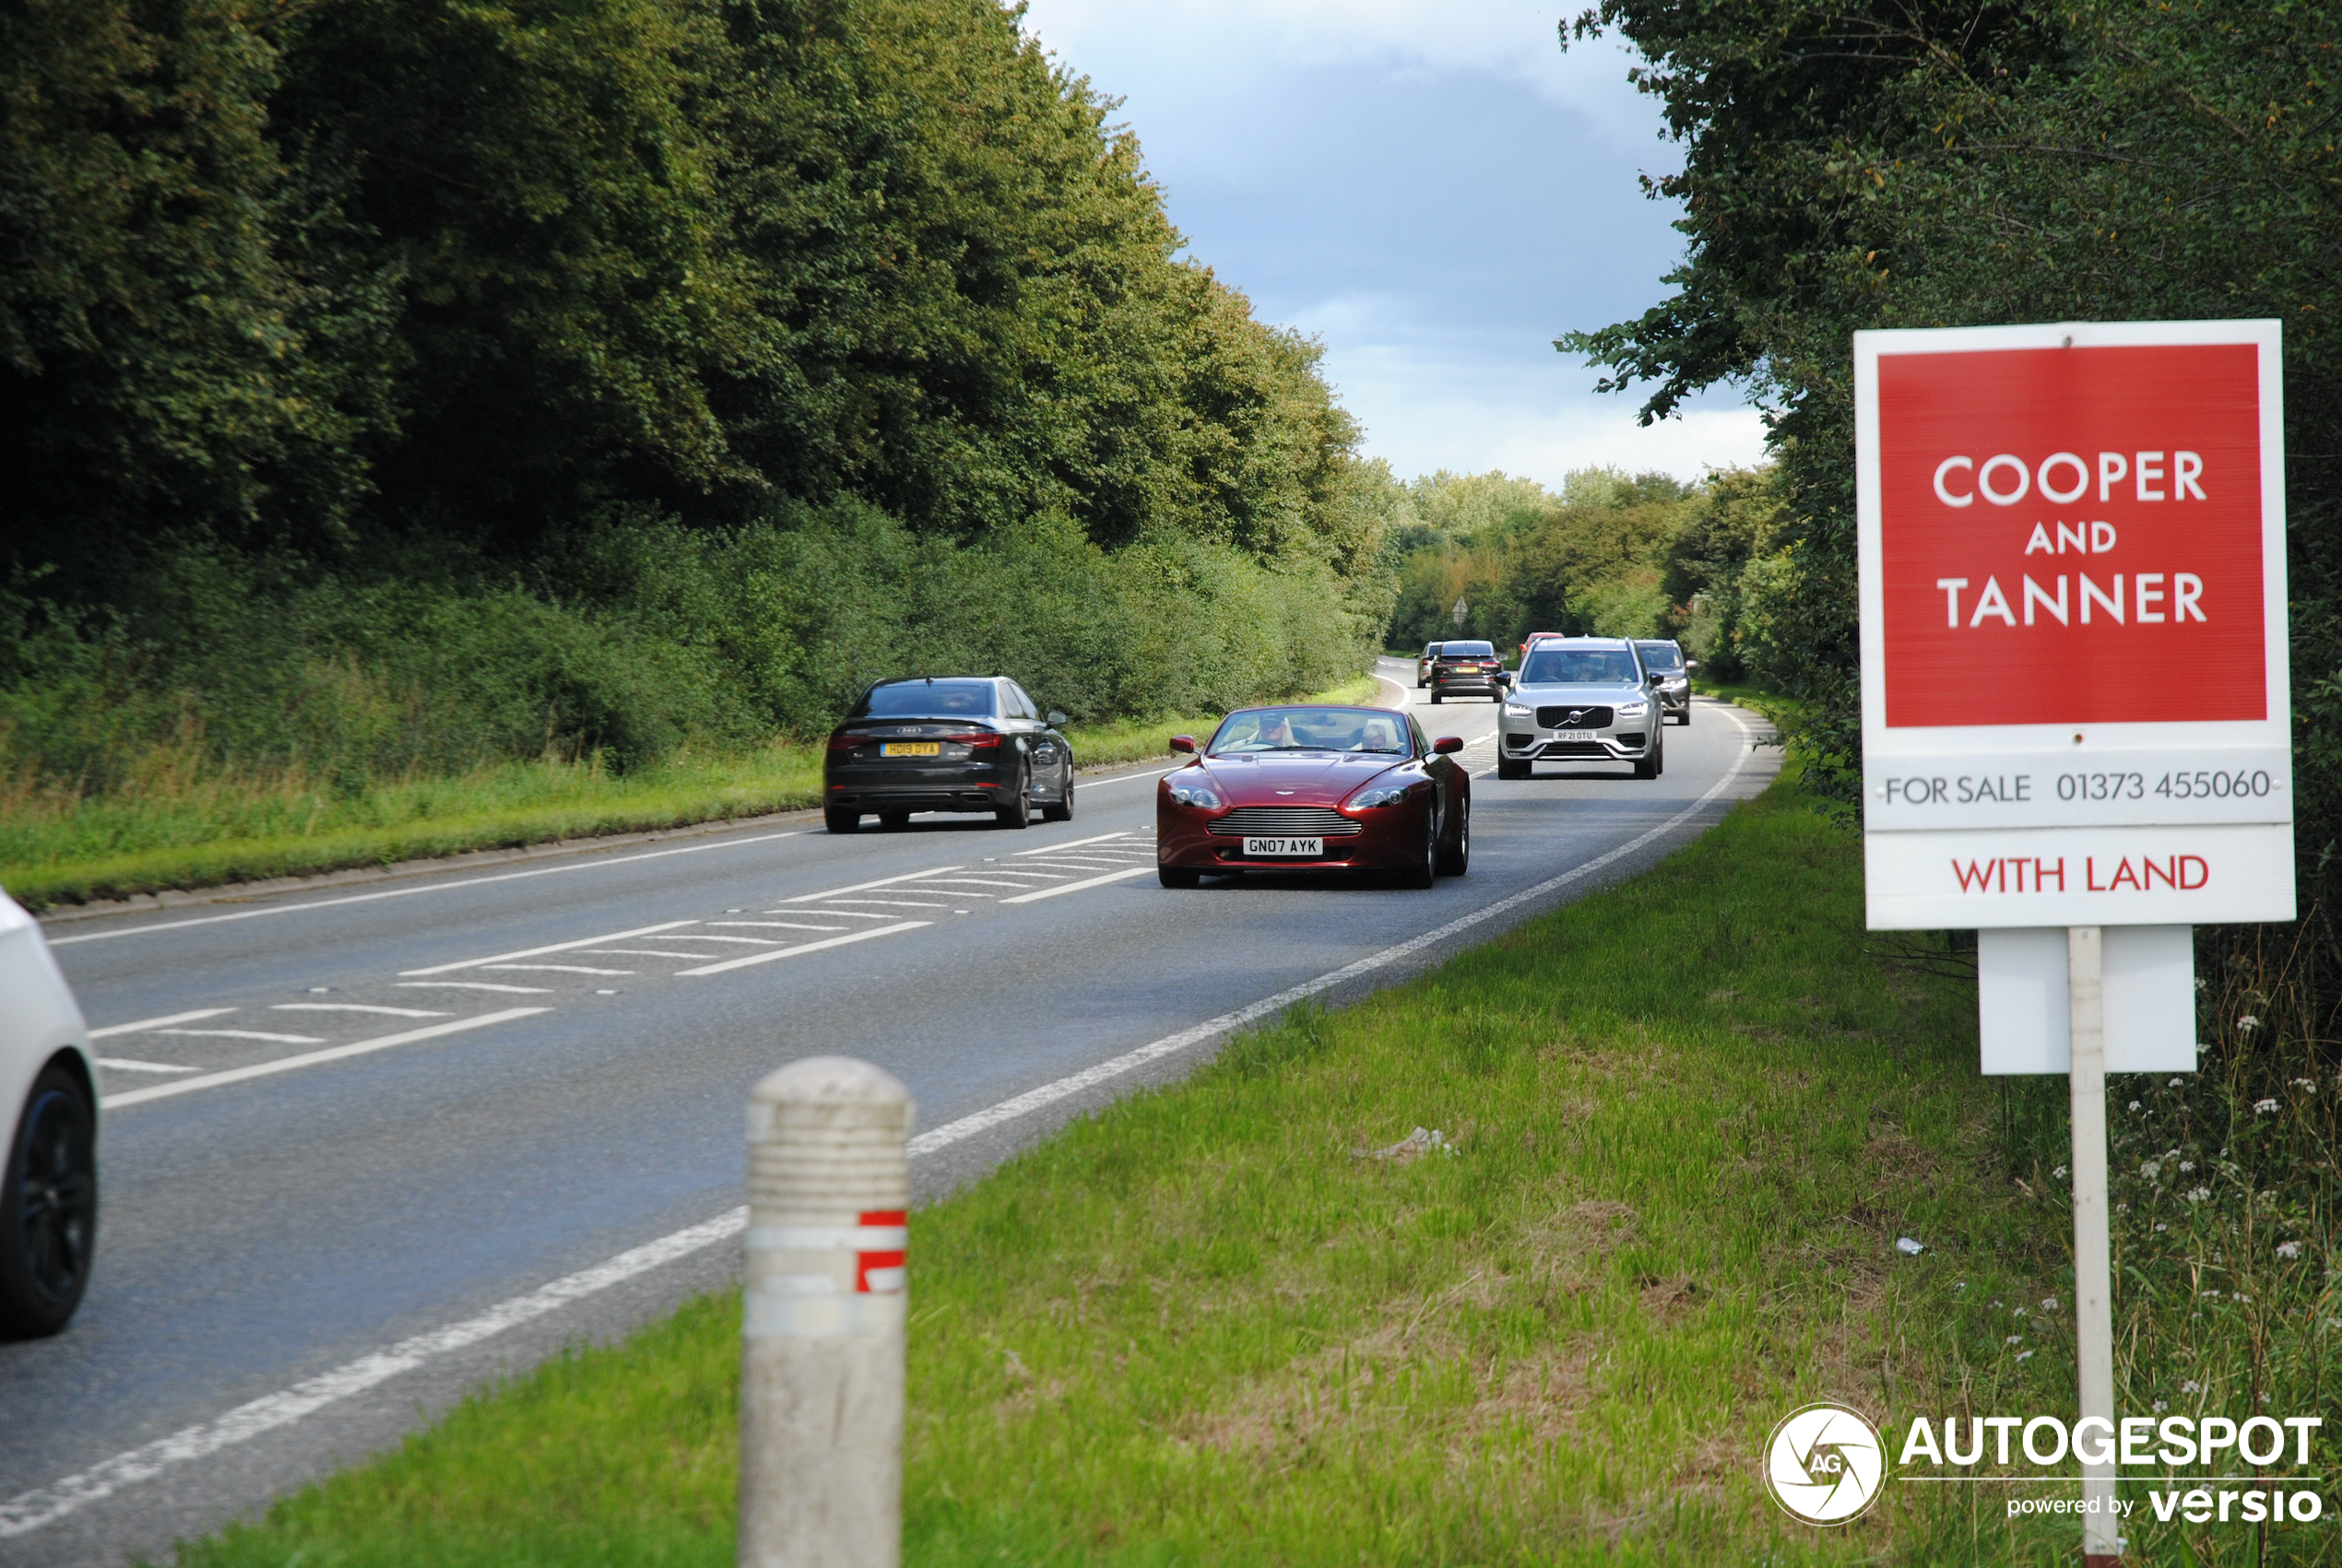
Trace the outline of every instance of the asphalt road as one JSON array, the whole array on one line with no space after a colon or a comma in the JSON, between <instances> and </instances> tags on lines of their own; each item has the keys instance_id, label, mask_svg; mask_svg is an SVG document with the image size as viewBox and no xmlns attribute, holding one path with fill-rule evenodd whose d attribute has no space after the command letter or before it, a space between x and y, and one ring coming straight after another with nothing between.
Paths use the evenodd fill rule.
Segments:
<instances>
[{"instance_id":1,"label":"asphalt road","mask_svg":"<svg viewBox=\"0 0 2342 1568\"><path fill-rule=\"evenodd\" d=\"M106 1061L101 1240L91 1291L73 1327L51 1341L0 1346L0 1563L115 1564L218 1526L397 1437L479 1385L579 1339L609 1338L737 1274L745 1093L762 1074L803 1054L855 1054L895 1072L919 1102L914 1186L929 1199L1088 1108L1192 1068L1232 1027L1307 996L1337 1005L1663 856L1765 784L1778 762L1752 716L1702 701L1690 727L1668 729L1666 775L1637 783L1624 765L1496 782L1490 704L1420 706L1426 732L1464 736L1475 782L1472 871L1426 891L1295 876L1166 891L1153 877L1153 765L1081 779L1076 820L1009 833L974 818L918 818L908 831L830 837L816 819L537 863L59 925L50 934ZM1391 661L1389 700L1421 704L1409 665Z\"/></svg>"}]
</instances>

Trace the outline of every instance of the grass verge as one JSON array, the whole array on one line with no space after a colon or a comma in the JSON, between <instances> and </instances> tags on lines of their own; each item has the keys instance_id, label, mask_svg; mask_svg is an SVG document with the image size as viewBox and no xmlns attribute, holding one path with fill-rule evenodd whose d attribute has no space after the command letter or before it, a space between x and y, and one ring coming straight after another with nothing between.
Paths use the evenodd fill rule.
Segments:
<instances>
[{"instance_id":1,"label":"grass verge","mask_svg":"<svg viewBox=\"0 0 2342 1568\"><path fill-rule=\"evenodd\" d=\"M404 860L751 817L820 804L821 751L815 747L777 744L763 750L710 756L688 752L643 769L614 774L595 759L502 763L458 775L361 783L349 788L296 772L260 774L160 765L129 790L107 796L58 797L23 790L0 802L0 885L28 908L395 863ZM1171 733L1212 726L1217 715L1175 715L1069 729L1077 758L1085 767L1133 761L1161 754ZM1323 694L1328 701L1364 701L1377 687L1370 677Z\"/></svg>"},{"instance_id":2,"label":"grass verge","mask_svg":"<svg viewBox=\"0 0 2342 1568\"><path fill-rule=\"evenodd\" d=\"M2057 1084L1987 1085L1975 1075L1973 990L1940 941L1864 936L1857 842L1805 807L1787 782L1650 873L1537 921L1341 1014L1304 1011L1237 1041L1184 1085L1119 1102L916 1217L905 1562L916 1564L2056 1562L2073 1558L2073 1521L2005 1518L2002 1488L1895 1486L1853 1526L1824 1532L1791 1523L1760 1496L1756 1457L1775 1420L1813 1398L1851 1400L1898 1434L1915 1413L2073 1412L2068 1220L2051 1165L2064 1135ZM183 1549L184 1566L729 1563L736 1451L737 1294L704 1298L620 1347L574 1351L464 1405L392 1455L286 1500L261 1523ZM2292 1409L2314 1409L2323 1339L2302 1324L2326 1259L2298 1267L2272 1244L2289 1220L2268 1214L2258 1248L2238 1232L2259 1201L2248 1169L2230 1195L2119 1192L2125 1350L2122 1406L2137 1411L2186 1365L2194 1406L2244 1415L2280 1366ZM2218 1079L2117 1115L2117 1138L2222 1146ZM2191 1532L2194 1562L2324 1561L2324 1527ZM2188 1281L2217 1255L2268 1304L2254 1333L2206 1321ZM1377 1158L1420 1126L1443 1132L1442 1149ZM2154 1562L2182 1561L2176 1536L2134 1527Z\"/></svg>"}]
</instances>

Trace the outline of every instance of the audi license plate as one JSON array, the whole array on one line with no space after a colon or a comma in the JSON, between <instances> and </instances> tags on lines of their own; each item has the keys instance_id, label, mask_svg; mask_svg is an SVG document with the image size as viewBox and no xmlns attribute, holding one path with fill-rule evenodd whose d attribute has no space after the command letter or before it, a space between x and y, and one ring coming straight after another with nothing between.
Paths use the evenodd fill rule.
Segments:
<instances>
[{"instance_id":1,"label":"audi license plate","mask_svg":"<svg viewBox=\"0 0 2342 1568\"><path fill-rule=\"evenodd\" d=\"M940 757L940 742L887 742L881 745L881 755L885 758L899 757Z\"/></svg>"},{"instance_id":2,"label":"audi license plate","mask_svg":"<svg viewBox=\"0 0 2342 1568\"><path fill-rule=\"evenodd\" d=\"M1248 858L1285 857L1322 858L1323 855L1321 837L1276 837L1247 836L1244 840L1244 853Z\"/></svg>"}]
</instances>

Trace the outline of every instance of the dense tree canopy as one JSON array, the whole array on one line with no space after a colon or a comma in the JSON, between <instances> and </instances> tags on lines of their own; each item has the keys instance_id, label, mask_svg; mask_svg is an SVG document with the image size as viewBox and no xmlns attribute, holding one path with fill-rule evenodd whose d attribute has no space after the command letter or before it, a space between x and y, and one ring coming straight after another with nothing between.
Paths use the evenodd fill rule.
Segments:
<instances>
[{"instance_id":1,"label":"dense tree canopy","mask_svg":"<svg viewBox=\"0 0 2342 1568\"><path fill-rule=\"evenodd\" d=\"M2342 364L2333 324L2342 307L2342 156L2335 124L2342 11L2293 0L2247 6L2206 0L1895 0L1603 1L1564 32L1616 29L1643 53L1642 88L1658 97L1686 159L1654 192L1683 204L1687 250L1672 298L1637 320L1563 341L1611 368L1613 387L1647 386L1646 418L1663 416L1697 388L1742 381L1769 407L1790 521L1764 675L1810 698L1808 737L1850 802L1856 753L1851 333L1861 328L2078 320L2273 317L2283 323L2302 906L2333 913L2342 888Z\"/></svg>"},{"instance_id":2,"label":"dense tree canopy","mask_svg":"<svg viewBox=\"0 0 2342 1568\"><path fill-rule=\"evenodd\" d=\"M32 0L0 20L0 458L19 479L0 501L9 571L65 567L68 593L98 596L126 549L194 537L317 552L419 536L509 558L613 502L654 504L692 525L734 525L782 501L869 501L922 531L965 538L1054 509L1104 545L1166 530L1232 545L1265 563L1361 564L1356 510L1340 502L1354 430L1316 373L1314 346L1255 322L1244 299L1190 264L1111 104L1050 62L993 0L351 0L323 7L238 0Z\"/></svg>"}]
</instances>

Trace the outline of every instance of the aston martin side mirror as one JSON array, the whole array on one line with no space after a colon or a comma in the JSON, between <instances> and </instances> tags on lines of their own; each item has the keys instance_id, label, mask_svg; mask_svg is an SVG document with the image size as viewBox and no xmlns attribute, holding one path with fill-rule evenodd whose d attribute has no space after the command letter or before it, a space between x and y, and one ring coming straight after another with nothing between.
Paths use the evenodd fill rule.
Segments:
<instances>
[{"instance_id":1,"label":"aston martin side mirror","mask_svg":"<svg viewBox=\"0 0 2342 1568\"><path fill-rule=\"evenodd\" d=\"M1172 752L1193 754L1196 749L1196 743L1190 736L1173 736L1169 741L1169 748Z\"/></svg>"},{"instance_id":2,"label":"aston martin side mirror","mask_svg":"<svg viewBox=\"0 0 2342 1568\"><path fill-rule=\"evenodd\" d=\"M1432 750L1436 755L1446 755L1457 753L1463 749L1465 744L1461 737L1454 736L1446 736L1434 740Z\"/></svg>"}]
</instances>

